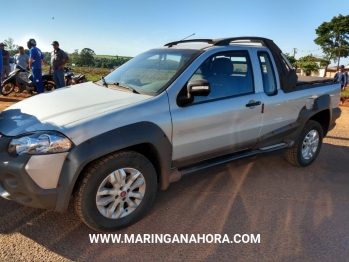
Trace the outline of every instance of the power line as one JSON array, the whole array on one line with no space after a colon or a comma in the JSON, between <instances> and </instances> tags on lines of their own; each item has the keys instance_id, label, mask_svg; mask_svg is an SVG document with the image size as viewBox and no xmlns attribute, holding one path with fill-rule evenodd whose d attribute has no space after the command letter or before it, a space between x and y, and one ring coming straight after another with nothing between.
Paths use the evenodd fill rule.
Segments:
<instances>
[{"instance_id":1,"label":"power line","mask_svg":"<svg viewBox=\"0 0 349 262\"><path fill-rule=\"evenodd\" d=\"M321 50L321 48L317 48L319 49L309 50L297 50L300 52L312 52Z\"/></svg>"}]
</instances>

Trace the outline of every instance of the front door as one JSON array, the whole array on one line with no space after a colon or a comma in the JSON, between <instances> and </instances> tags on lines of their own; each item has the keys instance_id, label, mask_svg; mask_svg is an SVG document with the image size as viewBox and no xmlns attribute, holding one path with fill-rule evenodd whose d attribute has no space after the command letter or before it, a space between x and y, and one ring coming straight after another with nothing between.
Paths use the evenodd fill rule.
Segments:
<instances>
[{"instance_id":1,"label":"front door","mask_svg":"<svg viewBox=\"0 0 349 262\"><path fill-rule=\"evenodd\" d=\"M230 51L218 53L210 57L200 66L191 79L203 78L209 80L211 87L211 93L206 97L195 97L194 102L189 105L182 107L178 106L175 100L170 101L171 112L173 124L173 165L178 168L192 164L196 162L250 148L256 144L261 127L262 117L261 111L262 93L255 93L253 81L253 74L248 51Z\"/></svg>"}]
</instances>

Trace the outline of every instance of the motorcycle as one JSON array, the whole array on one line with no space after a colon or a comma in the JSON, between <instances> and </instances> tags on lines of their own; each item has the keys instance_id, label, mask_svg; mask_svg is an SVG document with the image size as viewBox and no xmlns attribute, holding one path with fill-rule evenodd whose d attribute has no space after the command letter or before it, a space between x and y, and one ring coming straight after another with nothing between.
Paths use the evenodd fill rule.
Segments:
<instances>
[{"instance_id":1,"label":"motorcycle","mask_svg":"<svg viewBox=\"0 0 349 262\"><path fill-rule=\"evenodd\" d=\"M9 95L11 92L20 93L26 90L27 92L31 94L35 91L36 93L36 87L33 81L33 74L28 75L30 72L26 69L20 66L21 65L16 65L15 70L11 72L7 78L3 81L2 86L2 94L5 96ZM44 73L42 76L42 80L44 91L51 91L55 89L55 86L52 75Z\"/></svg>"},{"instance_id":2,"label":"motorcycle","mask_svg":"<svg viewBox=\"0 0 349 262\"><path fill-rule=\"evenodd\" d=\"M75 74L71 71L73 71L72 69L68 67L64 67L64 69L66 85L67 86L73 85L81 83L86 82L88 81L84 74L73 75Z\"/></svg>"}]
</instances>

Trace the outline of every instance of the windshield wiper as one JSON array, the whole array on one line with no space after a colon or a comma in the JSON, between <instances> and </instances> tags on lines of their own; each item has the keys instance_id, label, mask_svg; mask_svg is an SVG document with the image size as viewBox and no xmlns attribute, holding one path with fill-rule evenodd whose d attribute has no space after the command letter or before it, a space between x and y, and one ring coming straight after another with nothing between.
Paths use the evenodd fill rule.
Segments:
<instances>
[{"instance_id":1,"label":"windshield wiper","mask_svg":"<svg viewBox=\"0 0 349 262\"><path fill-rule=\"evenodd\" d=\"M125 88L130 89L133 93L140 94L139 92L130 86L125 83L115 82L113 83L107 83L110 84Z\"/></svg>"}]
</instances>

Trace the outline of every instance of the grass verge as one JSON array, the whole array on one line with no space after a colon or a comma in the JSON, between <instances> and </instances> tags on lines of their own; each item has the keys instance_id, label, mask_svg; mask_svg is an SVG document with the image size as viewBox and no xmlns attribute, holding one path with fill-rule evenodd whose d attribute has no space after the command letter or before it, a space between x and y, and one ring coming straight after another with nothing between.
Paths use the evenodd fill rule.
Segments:
<instances>
[{"instance_id":1,"label":"grass verge","mask_svg":"<svg viewBox=\"0 0 349 262\"><path fill-rule=\"evenodd\" d=\"M93 81L100 80L102 76L104 76L108 75L111 71L111 69L106 68L102 68L84 67L70 67L73 71L74 74L83 74L86 76L88 81ZM49 72L49 66L43 66L43 72Z\"/></svg>"}]
</instances>

